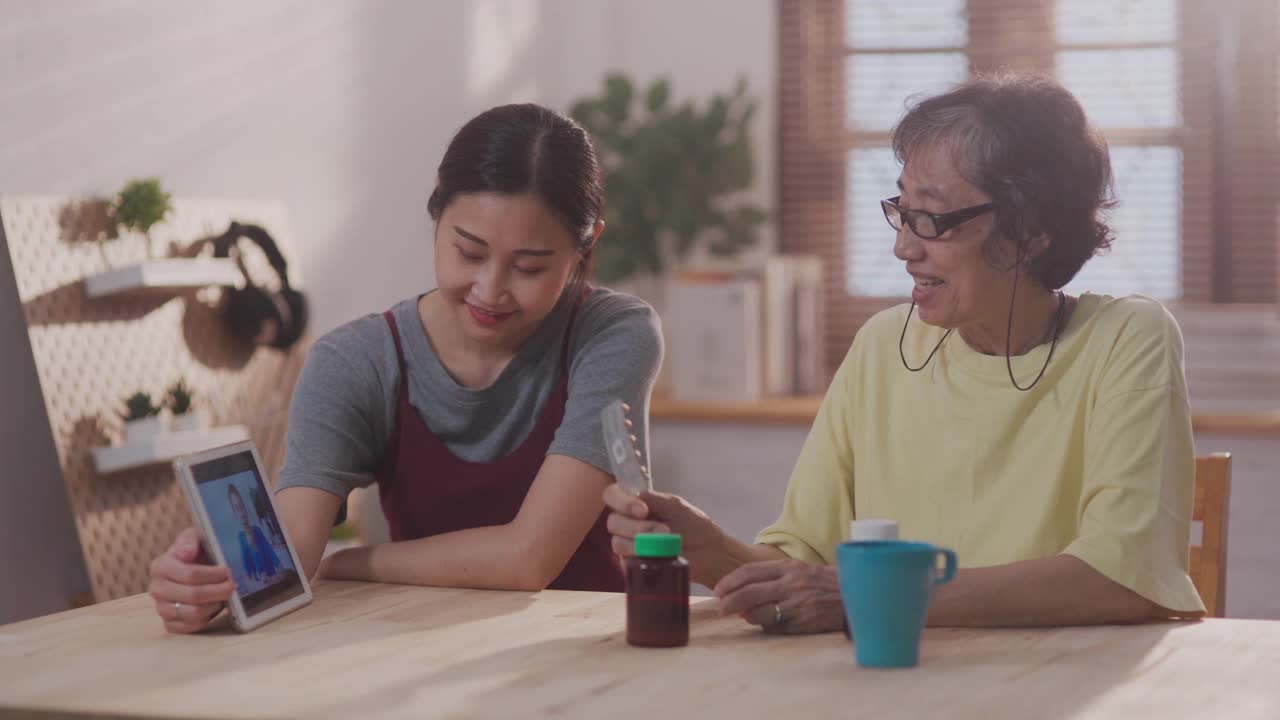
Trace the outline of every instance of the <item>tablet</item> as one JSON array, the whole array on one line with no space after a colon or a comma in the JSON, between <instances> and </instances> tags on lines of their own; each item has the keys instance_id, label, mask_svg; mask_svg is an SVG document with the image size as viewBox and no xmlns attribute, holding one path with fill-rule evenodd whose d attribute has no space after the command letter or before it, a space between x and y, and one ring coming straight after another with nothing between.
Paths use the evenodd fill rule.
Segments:
<instances>
[{"instance_id":1,"label":"tablet","mask_svg":"<svg viewBox=\"0 0 1280 720\"><path fill-rule=\"evenodd\" d=\"M260 458L251 440L181 457L174 461L175 472L189 503L207 554L213 562L229 567L237 589L227 604L233 624L241 631L249 631L311 602L312 592L295 550L279 517L271 494L264 480Z\"/></svg>"}]
</instances>

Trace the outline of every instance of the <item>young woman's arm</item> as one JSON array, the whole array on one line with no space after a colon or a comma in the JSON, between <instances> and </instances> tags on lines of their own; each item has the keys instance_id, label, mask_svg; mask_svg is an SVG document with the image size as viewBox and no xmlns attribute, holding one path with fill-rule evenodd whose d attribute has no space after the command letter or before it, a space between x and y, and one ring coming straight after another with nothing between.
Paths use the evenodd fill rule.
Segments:
<instances>
[{"instance_id":1,"label":"young woman's arm","mask_svg":"<svg viewBox=\"0 0 1280 720\"><path fill-rule=\"evenodd\" d=\"M202 631L223 608L236 588L229 567L212 565L200 545L199 532L192 526L179 533L172 545L151 563L148 593L153 597L156 612L169 632L192 633ZM329 532L341 502L338 496L314 488L297 487L283 489L277 496L277 506L305 571L312 577L321 558ZM245 575L254 576L247 547L242 547L240 562L246 563ZM241 534L241 545L249 541Z\"/></svg>"},{"instance_id":2,"label":"young woman's arm","mask_svg":"<svg viewBox=\"0 0 1280 720\"><path fill-rule=\"evenodd\" d=\"M343 498L326 491L308 487L295 486L281 489L274 497L282 522L297 553L303 570L309 578L315 577L331 530Z\"/></svg>"},{"instance_id":3,"label":"young woman's arm","mask_svg":"<svg viewBox=\"0 0 1280 720\"><path fill-rule=\"evenodd\" d=\"M350 548L326 558L320 570L323 577L406 584L531 591L542 590L557 577L603 511L602 491L613 477L589 464L564 455L552 454L545 459L515 519L506 524L462 530L414 540Z\"/></svg>"},{"instance_id":4,"label":"young woman's arm","mask_svg":"<svg viewBox=\"0 0 1280 720\"><path fill-rule=\"evenodd\" d=\"M329 557L320 573L325 576L388 582L516 590L541 590L558 576L604 510L603 491L614 479L603 469L609 466L599 423L600 410L615 397L630 403L640 448L648 448L648 400L663 356L660 324L651 307L631 297L600 290L582 309L574 324L568 398L563 421L515 518L509 523L448 533L417 540L351 549Z\"/></svg>"},{"instance_id":5,"label":"young woman's arm","mask_svg":"<svg viewBox=\"0 0 1280 720\"><path fill-rule=\"evenodd\" d=\"M339 506L351 488L372 481L360 468L372 465L389 430L386 426L391 390L381 396L375 390L393 383L381 377L394 370L375 363L391 342L381 318L373 317L343 326L313 344L291 398L285 465L277 479L276 502L282 527L286 525L304 572L314 577ZM170 633L200 632L220 611L236 588L229 568L212 565L200 546L199 532L188 527L151 563L149 591L154 598L156 612ZM252 565L243 551L229 562L245 564L244 576L252 576ZM317 473L317 469L329 469L328 474Z\"/></svg>"}]
</instances>

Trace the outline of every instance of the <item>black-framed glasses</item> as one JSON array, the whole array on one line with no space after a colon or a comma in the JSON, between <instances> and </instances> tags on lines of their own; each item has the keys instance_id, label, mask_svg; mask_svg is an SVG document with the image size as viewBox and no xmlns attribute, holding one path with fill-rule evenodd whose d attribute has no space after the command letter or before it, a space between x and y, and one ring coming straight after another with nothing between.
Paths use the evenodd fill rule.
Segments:
<instances>
[{"instance_id":1,"label":"black-framed glasses","mask_svg":"<svg viewBox=\"0 0 1280 720\"><path fill-rule=\"evenodd\" d=\"M946 213L932 213L920 210L904 209L898 205L901 195L881 200L881 206L887 221L895 231L900 231L905 223L914 234L924 239L935 239L954 227L995 209L995 203L986 203Z\"/></svg>"}]
</instances>

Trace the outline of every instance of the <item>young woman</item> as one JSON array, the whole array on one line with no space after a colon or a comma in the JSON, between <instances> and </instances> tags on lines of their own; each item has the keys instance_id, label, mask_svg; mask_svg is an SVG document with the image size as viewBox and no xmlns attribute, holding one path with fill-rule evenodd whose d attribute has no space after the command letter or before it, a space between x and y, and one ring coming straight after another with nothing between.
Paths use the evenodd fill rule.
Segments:
<instances>
[{"instance_id":1,"label":"young woman","mask_svg":"<svg viewBox=\"0 0 1280 720\"><path fill-rule=\"evenodd\" d=\"M435 223L435 290L337 328L314 344L296 388L290 412L286 457L275 500L308 575L383 582L514 590L563 589L622 590L622 575L604 523L602 491L612 480L597 418L607 402L618 397L631 404L640 448L646 446L648 398L663 355L658 320L652 309L636 298L588 285L592 253L603 229L604 189L591 138L571 120L537 105L507 105L487 111L464 125L446 150L427 209ZM150 591L166 628L174 632L198 632L218 613L234 588L226 569L201 562L195 529L186 529L152 565ZM349 549L320 560L330 528L347 492L376 482L393 541Z\"/></svg>"}]
</instances>

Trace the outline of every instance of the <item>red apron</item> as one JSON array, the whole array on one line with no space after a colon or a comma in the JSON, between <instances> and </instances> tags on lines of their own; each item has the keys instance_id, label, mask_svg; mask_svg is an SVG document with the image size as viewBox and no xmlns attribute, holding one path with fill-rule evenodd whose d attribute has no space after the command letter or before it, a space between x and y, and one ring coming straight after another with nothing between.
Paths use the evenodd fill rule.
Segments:
<instances>
[{"instance_id":1,"label":"red apron","mask_svg":"<svg viewBox=\"0 0 1280 720\"><path fill-rule=\"evenodd\" d=\"M471 463L456 457L428 427L409 401L407 370L398 327L391 310L383 314L391 330L397 354L400 376L396 421L389 446L375 469L381 501L393 541L409 540L471 528L507 524L515 518L539 470L564 415L568 391L568 330L561 348L560 377L533 428L521 445L508 455L490 463ZM603 511L550 589L623 592L624 584L620 563L612 551L610 535L605 525L607 513Z\"/></svg>"}]
</instances>

